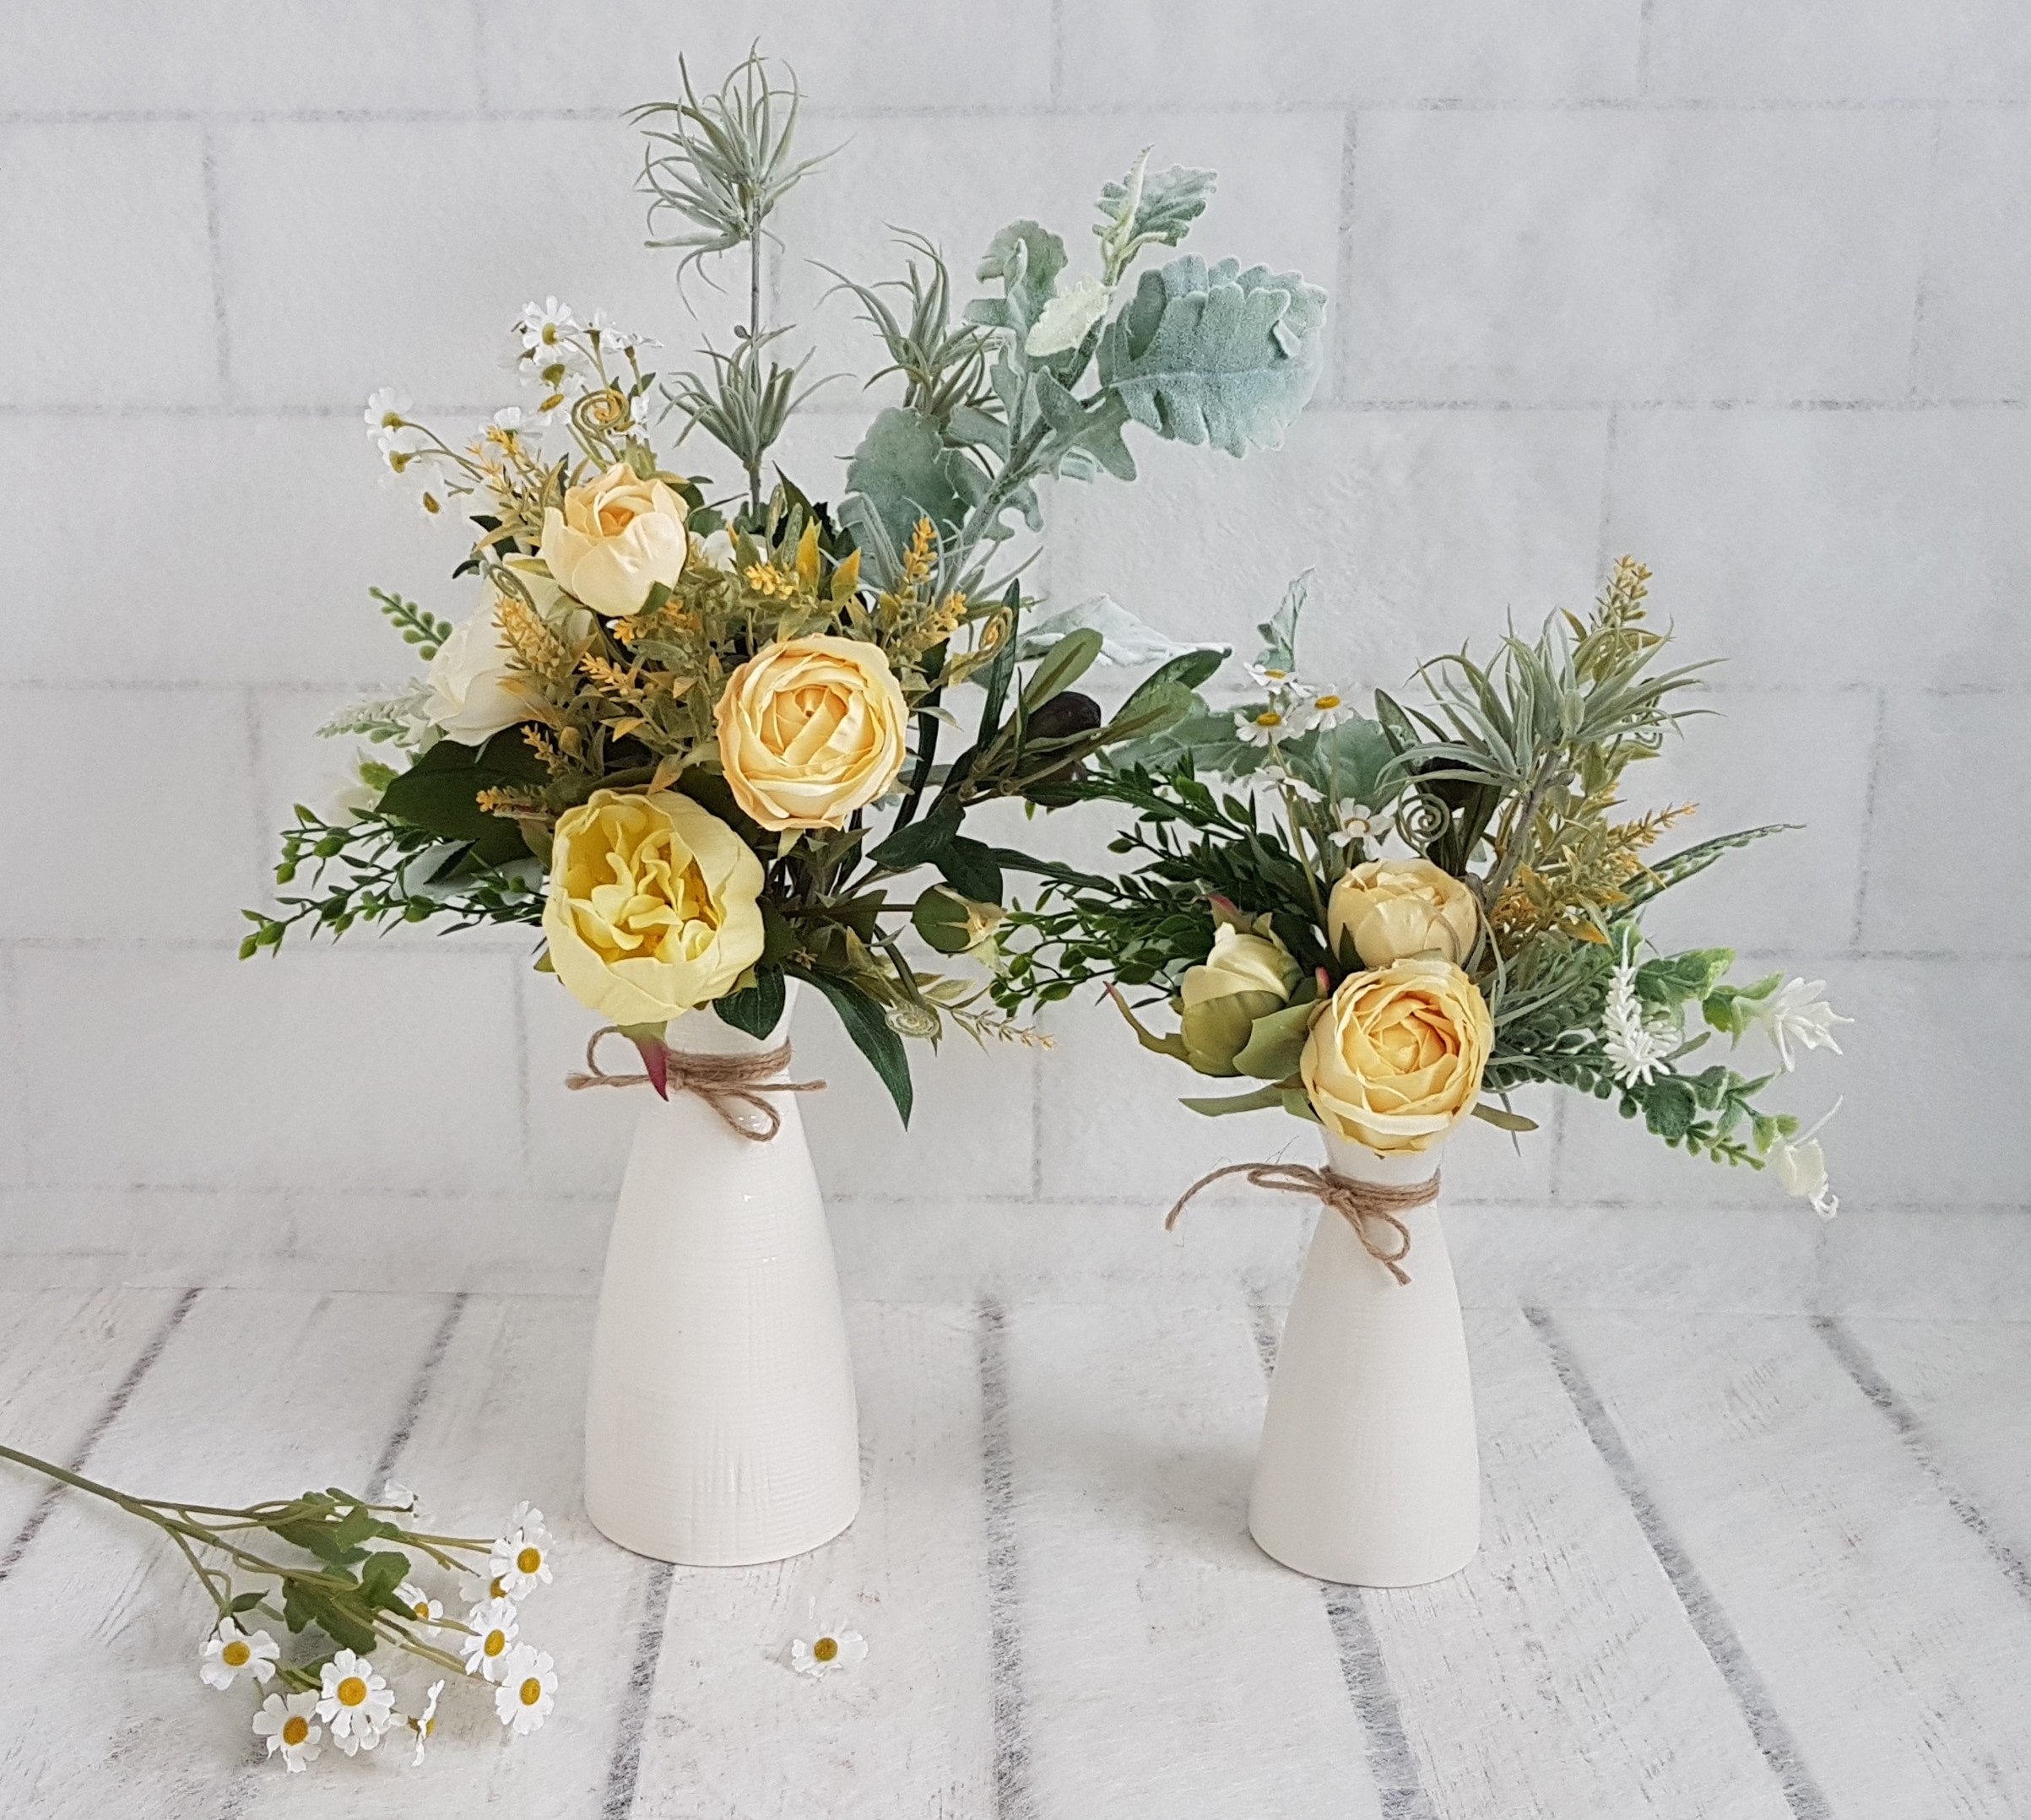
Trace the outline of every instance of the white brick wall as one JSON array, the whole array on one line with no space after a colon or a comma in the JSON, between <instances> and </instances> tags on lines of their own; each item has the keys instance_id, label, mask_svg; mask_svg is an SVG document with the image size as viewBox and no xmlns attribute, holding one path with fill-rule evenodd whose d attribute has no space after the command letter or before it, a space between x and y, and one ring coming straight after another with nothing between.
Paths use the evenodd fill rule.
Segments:
<instances>
[{"instance_id":1,"label":"white brick wall","mask_svg":"<svg viewBox=\"0 0 2031 1820\"><path fill-rule=\"evenodd\" d=\"M554 291L690 347L665 257L644 252L627 104L670 90L676 50L712 73L759 35L799 61L812 95L808 143L839 149L788 211L772 295L810 322L817 367L869 365L866 339L807 257L878 276L886 223L941 236L961 270L1005 216L1034 211L1081 241L1091 189L1143 145L1223 172L1203 244L1300 267L1335 290L1333 359L1318 403L1281 452L1243 462L1139 441L1140 484L1057 489L1041 582L1064 601L1104 588L1189 632L1245 639L1290 571L1318 568L1310 657L1350 685L1398 685L1417 657L1588 597L1617 553L1643 555L1689 655L1728 654L1709 720L1652 769L1656 794L1698 798L1705 825L1807 822L1671 902L1660 928L1826 979L1855 1024L1846 1067L1815 1071L1800 1108L1847 1094L1835 1138L1848 1213L1823 1233L1753 1180L1670 1157L1595 1103L1563 1105L1521 1150L1476 1127L1449 1162L1470 1288L1666 1298L1690 1281L1752 1305L1908 1306L1912 1247L1924 1246L1935 1305L2031 1308L2019 1221L2031 1149L2013 1069L2023 1062L2026 697L2031 688L2031 34L2015 1L1500 0L823 5L525 4L97 3L0 8L0 288L18 317L0 372L0 477L11 563L1 638L0 1246L14 1274L296 1273L306 1281L583 1283L632 1116L623 1096L563 1092L588 1019L525 965L526 935L366 940L241 967L235 910L259 891L279 820L333 762L308 732L337 701L403 668L364 591L373 582L455 609L447 546L375 480L357 401L384 380L451 414L508 400L497 332L525 298ZM1207 1210L1183 1243L1150 1234L1154 1211L1194 1168L1289 1141L1276 1120L1198 1121L1102 1012L1064 1007L1054 1054L953 1050L925 1073L909 1139L823 1016L800 1019L800 1060L835 1085L805 1108L853 1283L894 1293L1000 1277L1157 1283L1208 1271L1286 1277L1303 1221L1286 1209ZM811 485L833 487L865 401L837 387L790 443Z\"/></svg>"}]
</instances>

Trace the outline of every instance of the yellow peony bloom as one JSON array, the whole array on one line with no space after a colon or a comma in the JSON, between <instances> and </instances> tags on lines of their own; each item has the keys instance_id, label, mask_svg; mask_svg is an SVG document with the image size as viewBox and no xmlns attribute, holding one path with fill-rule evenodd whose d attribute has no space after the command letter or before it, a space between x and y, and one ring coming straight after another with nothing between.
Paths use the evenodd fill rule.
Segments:
<instances>
[{"instance_id":1,"label":"yellow peony bloom","mask_svg":"<svg viewBox=\"0 0 2031 1820\"><path fill-rule=\"evenodd\" d=\"M1309 1031L1299 1070L1313 1110L1328 1129L1384 1154L1427 1151L1474 1108L1492 1044L1492 1021L1479 989L1456 965L1435 958L1403 959L1380 971L1351 975L1341 983Z\"/></svg>"},{"instance_id":2,"label":"yellow peony bloom","mask_svg":"<svg viewBox=\"0 0 2031 1820\"><path fill-rule=\"evenodd\" d=\"M724 994L763 951L763 925L758 902L765 875L761 864L729 826L687 797L672 793L643 795L602 790L560 818L554 835L550 886L543 924L555 975L580 1001L619 1026L659 1024Z\"/></svg>"},{"instance_id":3,"label":"yellow peony bloom","mask_svg":"<svg viewBox=\"0 0 2031 1820\"><path fill-rule=\"evenodd\" d=\"M675 494L660 480L643 479L624 463L617 463L594 480L566 490L562 511L547 509L539 554L557 583L604 617L622 617L639 610L655 583L674 587L682 574L689 547L685 507Z\"/></svg>"},{"instance_id":4,"label":"yellow peony bloom","mask_svg":"<svg viewBox=\"0 0 2031 1820\"><path fill-rule=\"evenodd\" d=\"M872 644L831 636L810 636L770 644L738 668L728 680L716 712L721 765L736 800L745 812L769 831L843 826L852 814L884 795L896 781L904 762L907 710L899 685L882 650Z\"/></svg>"},{"instance_id":5,"label":"yellow peony bloom","mask_svg":"<svg viewBox=\"0 0 2031 1820\"><path fill-rule=\"evenodd\" d=\"M1328 934L1335 953L1340 951L1343 934L1351 934L1356 953L1365 967L1379 968L1411 956L1435 953L1452 963L1464 963L1470 956L1478 933L1479 907L1469 887L1425 859L1373 861L1353 868L1335 885L1328 902Z\"/></svg>"}]
</instances>

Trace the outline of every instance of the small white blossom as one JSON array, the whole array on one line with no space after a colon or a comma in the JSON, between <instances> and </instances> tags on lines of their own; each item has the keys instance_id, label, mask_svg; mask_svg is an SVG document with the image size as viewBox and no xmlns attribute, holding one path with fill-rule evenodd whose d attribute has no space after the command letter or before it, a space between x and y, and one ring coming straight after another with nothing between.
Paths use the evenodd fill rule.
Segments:
<instances>
[{"instance_id":1,"label":"small white blossom","mask_svg":"<svg viewBox=\"0 0 2031 1820\"><path fill-rule=\"evenodd\" d=\"M1832 1033L1833 1026L1854 1021L1834 1012L1823 996L1824 982L1793 978L1778 989L1754 1014L1754 1022L1766 1032L1778 1050L1785 1071L1792 1071L1796 1064L1790 1044L1795 1043L1805 1051L1823 1048L1838 1055L1842 1053Z\"/></svg>"},{"instance_id":2,"label":"small white blossom","mask_svg":"<svg viewBox=\"0 0 2031 1820\"><path fill-rule=\"evenodd\" d=\"M800 1638L793 1642L789 1664L795 1671L815 1678L858 1663L866 1658L869 1645L857 1631L825 1629L808 1641Z\"/></svg>"},{"instance_id":3,"label":"small white blossom","mask_svg":"<svg viewBox=\"0 0 2031 1820\"><path fill-rule=\"evenodd\" d=\"M394 1696L383 1676L365 1659L349 1649L340 1649L321 1671L322 1693L316 1704L317 1715L329 1726L333 1743L349 1758L360 1749L373 1751L393 1720Z\"/></svg>"},{"instance_id":4,"label":"small white blossom","mask_svg":"<svg viewBox=\"0 0 2031 1820\"><path fill-rule=\"evenodd\" d=\"M545 362L554 355L568 364L577 357L569 339L579 327L570 307L551 295L540 306L532 302L526 306L517 326L526 354L537 362Z\"/></svg>"},{"instance_id":5,"label":"small white blossom","mask_svg":"<svg viewBox=\"0 0 2031 1820\"><path fill-rule=\"evenodd\" d=\"M420 1714L406 1717L405 1721L415 1736L412 1767L420 1766L425 1759L427 1747L435 1731L436 1709L446 1682L441 1678L429 1687L424 1709Z\"/></svg>"},{"instance_id":6,"label":"small white blossom","mask_svg":"<svg viewBox=\"0 0 2031 1820\"><path fill-rule=\"evenodd\" d=\"M279 1652L278 1644L265 1629L246 1633L231 1617L222 1618L215 1630L202 1646L200 1677L207 1685L223 1691L230 1687L242 1673L250 1676L257 1684L265 1685L274 1675Z\"/></svg>"},{"instance_id":7,"label":"small white blossom","mask_svg":"<svg viewBox=\"0 0 2031 1820\"><path fill-rule=\"evenodd\" d=\"M1839 1099L1808 1129L1795 1139L1777 1140L1766 1155L1788 1194L1806 1199L1822 1219L1830 1220L1839 1213L1839 1196L1832 1190L1822 1146L1818 1140L1818 1134L1839 1109Z\"/></svg>"},{"instance_id":8,"label":"small white blossom","mask_svg":"<svg viewBox=\"0 0 2031 1820\"><path fill-rule=\"evenodd\" d=\"M1342 844L1351 846L1358 842L1380 840L1384 831L1384 824L1378 812L1358 802L1338 805L1335 837Z\"/></svg>"},{"instance_id":9,"label":"small white blossom","mask_svg":"<svg viewBox=\"0 0 2031 1820\"><path fill-rule=\"evenodd\" d=\"M737 556L731 534L728 529L723 528L701 539L694 538L691 547L702 561L718 571L729 575L734 573L737 566Z\"/></svg>"},{"instance_id":10,"label":"small white blossom","mask_svg":"<svg viewBox=\"0 0 2031 1820\"><path fill-rule=\"evenodd\" d=\"M299 1773L319 1756L322 1729L312 1720L319 1699L315 1693L306 1691L285 1697L279 1693L269 1694L251 1722L253 1733L266 1739L266 1752L271 1758L279 1751L289 1773Z\"/></svg>"},{"instance_id":11,"label":"small white blossom","mask_svg":"<svg viewBox=\"0 0 2031 1820\"><path fill-rule=\"evenodd\" d=\"M623 352L631 349L653 344L646 335L621 329L615 326L604 309L594 309L585 325L588 337L596 337L601 351Z\"/></svg>"},{"instance_id":12,"label":"small white blossom","mask_svg":"<svg viewBox=\"0 0 2031 1820\"><path fill-rule=\"evenodd\" d=\"M1247 665L1248 674L1258 685L1275 695L1303 687L1292 669L1256 663Z\"/></svg>"},{"instance_id":13,"label":"small white blossom","mask_svg":"<svg viewBox=\"0 0 2031 1820\"><path fill-rule=\"evenodd\" d=\"M413 454L423 441L420 431L406 420L411 402L406 395L397 393L392 387L382 387L370 395L362 416L371 437L383 457Z\"/></svg>"},{"instance_id":14,"label":"small white blossom","mask_svg":"<svg viewBox=\"0 0 2031 1820\"><path fill-rule=\"evenodd\" d=\"M414 1621L423 1626L436 1628L441 1625L443 1618L443 1608L441 1601L434 1598L412 1581L406 1581L397 1590L397 1596L403 1604Z\"/></svg>"},{"instance_id":15,"label":"small white blossom","mask_svg":"<svg viewBox=\"0 0 2031 1820\"><path fill-rule=\"evenodd\" d=\"M524 414L520 407L508 406L497 410L489 420L487 429L490 433L510 436L518 433L525 425Z\"/></svg>"},{"instance_id":16,"label":"small white blossom","mask_svg":"<svg viewBox=\"0 0 2031 1820\"><path fill-rule=\"evenodd\" d=\"M1110 290L1095 279L1080 279L1048 301L1026 337L1023 351L1032 358L1045 358L1077 348L1094 325L1105 315L1112 295Z\"/></svg>"},{"instance_id":17,"label":"small white blossom","mask_svg":"<svg viewBox=\"0 0 2031 1820\"><path fill-rule=\"evenodd\" d=\"M461 1639L460 1645L468 1674L478 1674L490 1682L497 1681L518 1633L518 1617L514 1605L505 1598L496 1597L474 1605L465 1620L469 1634Z\"/></svg>"},{"instance_id":18,"label":"small white blossom","mask_svg":"<svg viewBox=\"0 0 2031 1820\"><path fill-rule=\"evenodd\" d=\"M553 1540L544 1523L542 1512L523 1502L511 1516L508 1533L493 1543L487 1570L504 1596L517 1601L526 1598L539 1584L550 1584L554 1578L550 1559Z\"/></svg>"},{"instance_id":19,"label":"small white blossom","mask_svg":"<svg viewBox=\"0 0 2031 1820\"><path fill-rule=\"evenodd\" d=\"M1616 1076L1626 1087L1649 1082L1676 1044L1669 1040L1670 1034L1649 1023L1633 983L1637 966L1633 956L1625 951L1616 963L1603 1015L1603 1048Z\"/></svg>"},{"instance_id":20,"label":"small white blossom","mask_svg":"<svg viewBox=\"0 0 2031 1820\"><path fill-rule=\"evenodd\" d=\"M1301 801L1315 804L1324 799L1320 791L1280 763L1271 763L1262 767L1254 775L1264 783L1278 791L1286 793Z\"/></svg>"},{"instance_id":21,"label":"small white blossom","mask_svg":"<svg viewBox=\"0 0 2031 1820\"><path fill-rule=\"evenodd\" d=\"M1233 716L1237 734L1245 744L1269 746L1299 730L1292 725L1286 715L1275 706L1266 706L1254 711L1239 711Z\"/></svg>"},{"instance_id":22,"label":"small white blossom","mask_svg":"<svg viewBox=\"0 0 2031 1820\"><path fill-rule=\"evenodd\" d=\"M524 1644L517 1646L506 1665L495 1695L497 1718L516 1736L525 1736L539 1728L554 1708L558 1680L551 1655Z\"/></svg>"},{"instance_id":23,"label":"small white blossom","mask_svg":"<svg viewBox=\"0 0 2031 1820\"><path fill-rule=\"evenodd\" d=\"M1346 697L1335 692L1327 691L1313 696L1305 705L1304 716L1311 726L1330 730L1343 723L1353 715L1354 708Z\"/></svg>"}]
</instances>

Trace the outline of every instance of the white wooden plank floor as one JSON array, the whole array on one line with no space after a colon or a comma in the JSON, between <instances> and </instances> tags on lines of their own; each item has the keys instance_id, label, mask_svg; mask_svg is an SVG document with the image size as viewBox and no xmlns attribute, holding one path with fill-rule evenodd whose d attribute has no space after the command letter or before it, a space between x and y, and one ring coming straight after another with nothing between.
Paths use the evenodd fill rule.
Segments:
<instances>
[{"instance_id":1,"label":"white wooden plank floor","mask_svg":"<svg viewBox=\"0 0 2031 1820\"><path fill-rule=\"evenodd\" d=\"M1245 1536L1246 1479L1279 1314L1243 1300L1198 1308L1163 1290L1120 1303L855 1306L868 1499L853 1530L812 1557L749 1571L672 1570L612 1549L585 1522L574 1492L590 1303L578 1298L142 1289L0 1293L0 1436L139 1491L227 1500L399 1476L450 1526L491 1525L517 1497L540 1503L558 1532L562 1577L528 1613L565 1676L559 1712L537 1738L505 1746L478 1702L462 1702L422 1769L392 1749L290 1779L252 1757L246 1698L202 1687L193 1657L206 1609L180 1561L149 1531L0 1466L0 1814L8 1820L431 1813L655 1820L2023 1820L2031 1806L2031 1324L1516 1308L1471 1314L1487 1496L1483 1552L1454 1580L1395 1593L1317 1586L1268 1563ZM786 1647L815 1616L868 1637L866 1662L821 1683L790 1673Z\"/></svg>"}]
</instances>

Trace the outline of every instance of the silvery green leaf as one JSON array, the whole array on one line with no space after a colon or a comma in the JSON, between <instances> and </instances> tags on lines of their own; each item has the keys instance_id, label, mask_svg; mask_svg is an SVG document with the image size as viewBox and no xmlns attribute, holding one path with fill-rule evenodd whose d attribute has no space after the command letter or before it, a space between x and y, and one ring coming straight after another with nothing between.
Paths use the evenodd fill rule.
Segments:
<instances>
[{"instance_id":1,"label":"silvery green leaf","mask_svg":"<svg viewBox=\"0 0 2031 1820\"><path fill-rule=\"evenodd\" d=\"M1121 438L1121 429L1128 420L1128 408L1113 391L1103 391L1090 407L1081 405L1048 371L1038 370L1026 396L1034 398L1038 412L1058 436L1051 453L1056 474L1065 474L1068 458L1077 453L1125 481L1136 478L1135 463ZM1074 469L1074 478L1091 478L1090 470Z\"/></svg>"},{"instance_id":2,"label":"silvery green leaf","mask_svg":"<svg viewBox=\"0 0 2031 1820\"><path fill-rule=\"evenodd\" d=\"M1133 300L1104 330L1099 349L1100 380L1118 393L1132 417L1162 436L1193 445L1212 443L1238 457L1250 446L1275 447L1310 396L1322 366L1325 292L1293 274L1277 274L1259 265L1243 271L1231 258L1210 268L1196 256L1185 256L1143 275Z\"/></svg>"},{"instance_id":3,"label":"silvery green leaf","mask_svg":"<svg viewBox=\"0 0 2031 1820\"><path fill-rule=\"evenodd\" d=\"M1134 667L1162 663L1194 651L1218 651L1224 656L1230 647L1211 642L1177 642L1149 626L1104 593L1026 626L1017 649L1019 662L1039 657L1071 632L1090 629L1100 633L1102 642L1098 661L1114 667Z\"/></svg>"},{"instance_id":4,"label":"silvery green leaf","mask_svg":"<svg viewBox=\"0 0 2031 1820\"><path fill-rule=\"evenodd\" d=\"M999 282L1003 287L1007 321L1004 324L1026 335L1049 300L1056 294L1058 276L1064 270L1068 257L1061 238L1033 220L1021 219L1007 225L996 235L976 273L981 283ZM969 307L968 320L985 321Z\"/></svg>"},{"instance_id":5,"label":"silvery green leaf","mask_svg":"<svg viewBox=\"0 0 2031 1820\"><path fill-rule=\"evenodd\" d=\"M1103 239L1114 231L1130 246L1156 242L1174 246L1187 235L1190 223L1204 212L1216 186L1216 174L1213 171L1175 165L1161 172L1146 173L1141 161L1120 181L1104 184L1097 207L1108 221L1094 228Z\"/></svg>"},{"instance_id":6,"label":"silvery green leaf","mask_svg":"<svg viewBox=\"0 0 2031 1820\"><path fill-rule=\"evenodd\" d=\"M1265 642L1256 661L1261 667L1292 673L1296 671L1295 645L1300 616L1308 594L1309 583L1314 571L1307 569L1292 580L1275 614L1256 629Z\"/></svg>"},{"instance_id":7,"label":"silvery green leaf","mask_svg":"<svg viewBox=\"0 0 2031 1820\"><path fill-rule=\"evenodd\" d=\"M928 517L943 536L951 537L965 517L965 506L945 464L946 452L935 425L921 412L893 406L880 412L870 424L848 467L848 496L842 502L842 513L857 530L869 517L878 521L886 539L860 537L862 544L895 551L907 545L918 521Z\"/></svg>"}]
</instances>

